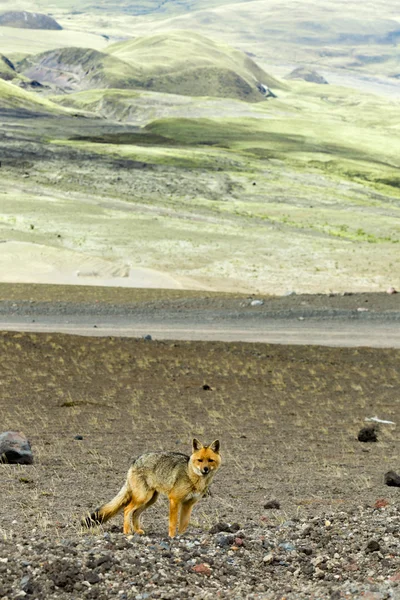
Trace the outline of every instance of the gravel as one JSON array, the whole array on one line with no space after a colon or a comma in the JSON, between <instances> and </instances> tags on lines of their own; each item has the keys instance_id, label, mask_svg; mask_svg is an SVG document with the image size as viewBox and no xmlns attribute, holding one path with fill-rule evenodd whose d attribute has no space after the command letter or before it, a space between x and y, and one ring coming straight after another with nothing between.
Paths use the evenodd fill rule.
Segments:
<instances>
[{"instance_id":1,"label":"gravel","mask_svg":"<svg viewBox=\"0 0 400 600\"><path fill-rule=\"evenodd\" d=\"M154 534L125 537L115 525L92 534L80 534L73 525L63 531L64 537L48 532L33 531L25 538L14 537L2 539L0 543L0 596L2 600L18 598L95 598L99 600L113 598L142 600L155 598L166 599L246 598L250 600L287 599L334 599L344 598L378 600L400 597L400 542L398 534L400 509L388 505L381 508L357 507L347 512L328 513L315 517L288 520L264 517L262 522L248 521L241 524L217 523L207 532L194 529L190 533L172 540Z\"/></svg>"}]
</instances>

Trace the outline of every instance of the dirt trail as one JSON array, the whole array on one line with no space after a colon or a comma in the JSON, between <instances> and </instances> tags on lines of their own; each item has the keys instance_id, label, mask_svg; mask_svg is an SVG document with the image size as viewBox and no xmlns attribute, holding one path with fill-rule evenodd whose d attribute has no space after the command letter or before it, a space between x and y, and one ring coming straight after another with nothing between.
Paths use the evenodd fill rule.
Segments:
<instances>
[{"instance_id":1,"label":"dirt trail","mask_svg":"<svg viewBox=\"0 0 400 600\"><path fill-rule=\"evenodd\" d=\"M0 302L0 330L12 331L67 333L88 336L143 337L149 334L153 339L166 340L241 342L257 342L283 344L321 345L335 347L353 347L400 348L400 312L395 307L379 306L368 297L363 299L364 305L368 299L372 310L362 307L354 308L352 304L360 304L359 298L350 303L342 302L335 306L317 302L318 298L297 301L288 298L270 299L261 305L252 306L252 299L222 297L218 300L206 299L200 297L127 304L54 302Z\"/></svg>"}]
</instances>

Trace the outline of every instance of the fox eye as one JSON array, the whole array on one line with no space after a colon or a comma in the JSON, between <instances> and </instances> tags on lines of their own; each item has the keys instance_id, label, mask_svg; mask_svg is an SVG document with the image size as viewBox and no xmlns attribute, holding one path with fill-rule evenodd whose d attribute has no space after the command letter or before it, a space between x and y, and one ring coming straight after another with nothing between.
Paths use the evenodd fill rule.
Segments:
<instances>
[{"instance_id":1,"label":"fox eye","mask_svg":"<svg viewBox=\"0 0 400 600\"><path fill-rule=\"evenodd\" d=\"M203 459L198 459L198 462L202 463L203 461Z\"/></svg>"},{"instance_id":2,"label":"fox eye","mask_svg":"<svg viewBox=\"0 0 400 600\"><path fill-rule=\"evenodd\" d=\"M209 459L209 462L212 463L214 462L214 459Z\"/></svg>"}]
</instances>

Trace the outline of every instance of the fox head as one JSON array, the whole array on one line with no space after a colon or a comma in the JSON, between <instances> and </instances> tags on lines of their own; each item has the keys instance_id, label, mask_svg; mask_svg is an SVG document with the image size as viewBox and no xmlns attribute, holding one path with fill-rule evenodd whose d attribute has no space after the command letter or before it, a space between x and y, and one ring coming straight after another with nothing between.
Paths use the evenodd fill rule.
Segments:
<instances>
[{"instance_id":1,"label":"fox head","mask_svg":"<svg viewBox=\"0 0 400 600\"><path fill-rule=\"evenodd\" d=\"M221 463L221 458L219 453L220 445L219 440L215 440L212 444L205 446L198 440L195 438L193 441L193 452L190 459L192 467L195 473L200 476L206 476L216 471L219 467Z\"/></svg>"}]
</instances>

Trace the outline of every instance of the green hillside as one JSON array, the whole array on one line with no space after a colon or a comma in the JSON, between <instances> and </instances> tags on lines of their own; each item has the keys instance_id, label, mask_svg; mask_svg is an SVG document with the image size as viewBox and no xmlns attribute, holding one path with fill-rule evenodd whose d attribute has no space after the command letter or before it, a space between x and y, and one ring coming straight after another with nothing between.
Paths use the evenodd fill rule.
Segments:
<instances>
[{"instance_id":1,"label":"green hillside","mask_svg":"<svg viewBox=\"0 0 400 600\"><path fill-rule=\"evenodd\" d=\"M266 73L246 54L198 35L189 34L185 32L176 32L166 35L149 36L112 45L107 49L107 53L85 48L61 48L25 58L18 66L18 70L25 76L67 91L76 91L92 89L140 89L189 96L204 96L224 98L231 98L253 102L263 101L269 87L275 90L285 89L286 85Z\"/></svg>"},{"instance_id":2,"label":"green hillside","mask_svg":"<svg viewBox=\"0 0 400 600\"><path fill-rule=\"evenodd\" d=\"M0 79L0 108L19 109L41 113L64 113L65 111L60 107L50 101L35 94L24 90L4 80Z\"/></svg>"},{"instance_id":3,"label":"green hillside","mask_svg":"<svg viewBox=\"0 0 400 600\"><path fill-rule=\"evenodd\" d=\"M106 51L112 55L130 64L138 66L144 71L143 87L150 90L194 96L208 96L234 98L250 101L260 101L264 98L257 87L258 82L275 90L285 88L284 84L266 73L250 58L244 53L224 44L220 44L203 36L185 31L177 31L164 34L143 37L112 45Z\"/></svg>"}]
</instances>

